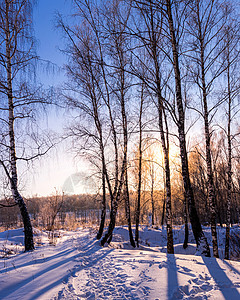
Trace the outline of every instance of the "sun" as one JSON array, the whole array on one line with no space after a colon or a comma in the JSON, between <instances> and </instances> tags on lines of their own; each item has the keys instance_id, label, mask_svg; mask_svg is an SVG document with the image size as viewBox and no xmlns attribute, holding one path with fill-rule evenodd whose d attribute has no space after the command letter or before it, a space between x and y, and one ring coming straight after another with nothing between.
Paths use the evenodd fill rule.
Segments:
<instances>
[{"instance_id":1,"label":"sun","mask_svg":"<svg viewBox=\"0 0 240 300\"><path fill-rule=\"evenodd\" d=\"M151 161L157 165L155 166L158 166L162 168L164 168L164 155L161 143L159 140L156 140L146 147L146 151L145 151L144 155L147 159L147 160ZM179 151L179 147L178 147L173 143L170 142L169 147L169 156L170 164L172 164L176 163L179 159L180 156Z\"/></svg>"}]
</instances>

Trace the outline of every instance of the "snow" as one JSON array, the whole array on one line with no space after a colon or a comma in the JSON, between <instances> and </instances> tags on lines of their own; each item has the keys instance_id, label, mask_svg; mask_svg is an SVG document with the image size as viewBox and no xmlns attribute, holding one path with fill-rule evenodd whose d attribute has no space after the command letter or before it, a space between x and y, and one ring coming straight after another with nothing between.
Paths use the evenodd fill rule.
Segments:
<instances>
[{"instance_id":1,"label":"snow","mask_svg":"<svg viewBox=\"0 0 240 300\"><path fill-rule=\"evenodd\" d=\"M139 249L133 249L128 242L128 233L126 227L117 227L114 232L113 242L108 246L101 247L99 241L95 240L96 231L90 228L80 228L74 232L59 231L55 237L49 239L48 233L35 229L36 250L28 253L23 253L23 233L22 229L11 230L0 233L0 299L24 299L118 299L214 299L218 300L225 299L233 300L240 299L240 261L226 261L222 259L208 258L195 255L195 246L190 233L190 245L185 251L182 247L183 235L183 227L174 228L175 255L166 254L166 238L165 229L150 229L143 226L140 231L141 245ZM219 247L223 247L224 235L224 230L219 229ZM204 228L206 236L210 238L208 228Z\"/></svg>"}]
</instances>

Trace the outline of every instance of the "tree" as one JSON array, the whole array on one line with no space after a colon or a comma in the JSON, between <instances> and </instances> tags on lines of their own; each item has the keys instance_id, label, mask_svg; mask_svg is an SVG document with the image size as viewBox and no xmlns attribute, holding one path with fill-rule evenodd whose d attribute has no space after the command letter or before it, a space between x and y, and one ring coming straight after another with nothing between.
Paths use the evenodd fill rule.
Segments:
<instances>
[{"instance_id":1,"label":"tree","mask_svg":"<svg viewBox=\"0 0 240 300\"><path fill-rule=\"evenodd\" d=\"M45 225L46 229L53 232L54 230L57 216L61 211L63 207L64 201L64 193L61 195L59 194L57 190L55 191L55 195L51 195L51 196L41 200L42 204L40 208L40 213L43 220L43 224Z\"/></svg>"},{"instance_id":2,"label":"tree","mask_svg":"<svg viewBox=\"0 0 240 300\"><path fill-rule=\"evenodd\" d=\"M228 22L224 27L224 46L223 59L225 63L226 85L226 89L227 117L227 130L224 130L226 134L227 138L227 196L226 219L226 229L225 252L225 259L229 259L230 230L232 198L233 190L232 161L233 143L234 136L232 132L232 126L233 120L239 110L238 107L236 110L234 103L235 98L239 95L240 87L240 78L236 71L239 66L239 43L240 39L239 34L239 25L234 17L234 13ZM226 10L231 12L235 10L232 7L227 5Z\"/></svg>"},{"instance_id":3,"label":"tree","mask_svg":"<svg viewBox=\"0 0 240 300\"><path fill-rule=\"evenodd\" d=\"M205 146L207 170L208 186L208 196L210 212L210 220L212 236L213 250L214 256L218 258L218 250L216 224L216 199L215 195L213 175L211 153L211 135L210 126L211 116L210 114L213 110L213 108L209 109L209 96L211 88L214 82L222 72L221 67L216 66L217 58L222 50L221 46L222 36L222 23L225 21L219 5L219 1L212 0L206 1L201 1L197 0L192 3L189 25L189 29L190 33L193 37L193 53L192 57L195 68L191 66L191 71L196 82L200 90L202 105L203 106L201 114L204 118L205 140L206 146Z\"/></svg>"},{"instance_id":4,"label":"tree","mask_svg":"<svg viewBox=\"0 0 240 300\"><path fill-rule=\"evenodd\" d=\"M211 122L216 112L216 110L222 102L221 97L219 101L214 101L214 91L216 95L216 89L214 89L214 84L216 84L216 80L222 75L225 69L224 63L219 60L226 47L224 44L224 37L225 35L224 28L228 21L228 17L230 13L228 6L224 1L218 0L206 0L202 1L196 0L190 5L189 24L189 32L192 38L191 45L192 54L187 57L191 60L190 65L190 72L199 90L199 96L201 103L201 107L198 111L204 120L205 148L207 169L208 189L208 195L210 214L210 220L212 236L213 250L214 257L218 257L218 250L216 224L216 197L214 185L213 170L211 152L211 136L212 138Z\"/></svg>"},{"instance_id":5,"label":"tree","mask_svg":"<svg viewBox=\"0 0 240 300\"><path fill-rule=\"evenodd\" d=\"M134 241L132 235L127 171L128 157L128 124L126 108L127 94L129 88L125 70L128 58L126 54L126 38L124 33L125 25L120 22L121 5L121 1L117 1L112 8L106 8L105 12L99 8L98 4L87 0L75 0L75 16L80 24L77 26L70 26L65 24L61 17L59 19L59 25L63 30L68 40L68 47L65 52L69 55L70 59L67 69L71 83L68 88L73 94L64 94L68 104L74 109L79 111L79 119L80 123L76 127L76 122L70 129L71 135L77 139L81 138L85 139L85 149L81 148L81 151L86 154L97 168L101 169L103 190L103 204L102 217L98 235L99 239L103 232L106 207L106 188L108 189L111 201L110 222L107 232L101 242L104 246L106 242L110 243L115 225L118 206L120 197L123 195L126 203L126 215L129 226L130 243L134 246ZM116 127L114 118L119 118L121 125L118 126L121 138L117 137ZM114 151L114 158L112 164L112 157L105 155L113 147ZM93 121L92 126L83 122L87 117ZM98 146L96 152L96 142Z\"/></svg>"},{"instance_id":6,"label":"tree","mask_svg":"<svg viewBox=\"0 0 240 300\"><path fill-rule=\"evenodd\" d=\"M142 180L142 169L143 149L142 145L143 141L143 124L142 120L143 116L144 93L144 85L142 82L141 89L140 101L139 118L138 124L139 126L139 139L138 148L139 146L137 159L138 161L138 174L137 193L137 202L135 212L136 223L135 232L135 241L137 245L138 248L139 246L139 224L140 216L141 200Z\"/></svg>"},{"instance_id":7,"label":"tree","mask_svg":"<svg viewBox=\"0 0 240 300\"><path fill-rule=\"evenodd\" d=\"M169 35L170 40L172 49L172 62L174 70L175 80L175 86L176 102L178 113L178 122L177 122L179 142L180 146L180 152L182 167L182 174L184 185L185 195L188 203L188 207L190 219L194 236L196 241L197 247L199 249L200 253L206 256L210 256L210 251L209 246L202 230L201 224L196 209L193 191L192 186L190 180L188 163L188 159L186 147L185 122L185 116L183 104L182 89L182 82L180 70L179 57L179 42L176 37L177 31L175 22L179 21L181 19L177 15L174 21L173 14L173 10L180 14L185 9L178 6L184 5L184 3L176 4L170 0L164 1L166 14L166 18Z\"/></svg>"},{"instance_id":8,"label":"tree","mask_svg":"<svg viewBox=\"0 0 240 300\"><path fill-rule=\"evenodd\" d=\"M19 207L24 225L25 245L25 251L29 251L34 249L33 234L32 227L28 211L24 200L19 191L18 184L18 170L17 161L21 158L18 156L19 152L16 143L16 122L20 120L31 116L32 104L36 102L35 95L31 90L27 80L27 73L31 70L31 66L36 59L34 52L34 45L31 33L32 19L31 20L32 1L26 0L0 0L0 66L1 70L0 77L0 91L2 100L1 111L1 122L3 125L2 129L7 131L3 133L3 140L1 141L2 153L0 162L9 181L13 199Z\"/></svg>"},{"instance_id":9,"label":"tree","mask_svg":"<svg viewBox=\"0 0 240 300\"><path fill-rule=\"evenodd\" d=\"M6 176L13 200L19 207L24 226L25 246L25 251L30 251L34 249L32 225L26 204L20 192L19 179L19 170L26 162L28 169L30 163L44 155L54 146L55 142L53 137L39 129L38 116L46 108L46 104L52 104L52 91L46 92L36 81L36 65L39 60L35 53L35 43L32 32L32 9L33 1L29 0L0 0L0 87L1 103L0 110L1 134L0 148L1 146L0 163Z\"/></svg>"},{"instance_id":10,"label":"tree","mask_svg":"<svg viewBox=\"0 0 240 300\"><path fill-rule=\"evenodd\" d=\"M146 85L151 98L157 109L158 115L158 123L164 159L165 178L166 188L166 207L167 229L167 245L168 253L174 253L173 244L172 221L171 196L170 167L169 160L169 141L168 120L166 116L166 110L167 102L163 94L163 91L167 84L167 79L169 75L162 63L165 59L165 54L162 53L164 36L163 33L163 17L162 12L156 9L155 1L144 1L139 4L138 1L133 2L136 6L141 18L140 25L136 23L136 28L132 33L139 41L139 47L143 47L145 49L144 54L147 58L141 58L141 56L137 56L138 64L143 65L142 69L148 69L143 73L139 72L139 67L134 70L135 75L139 77ZM152 216L152 220L154 220L154 216ZM166 74L164 77L164 70ZM153 206L153 212L154 210L154 204Z\"/></svg>"},{"instance_id":11,"label":"tree","mask_svg":"<svg viewBox=\"0 0 240 300\"><path fill-rule=\"evenodd\" d=\"M76 124L76 121L69 127L67 135L78 140L82 138L85 140L85 147L79 151L89 152L89 160L101 172L102 190L102 204L101 219L97 235L97 239L101 239L104 228L106 213L106 181L109 182L106 166L105 143L104 136L103 115L101 107L104 102L102 97L103 91L101 85L101 68L98 62L98 47L95 43L97 38L96 33L98 34L91 25L82 23L82 26L75 29L65 24L60 17L58 23L68 39L69 43L68 48L64 51L69 57L69 63L66 67L69 79L68 88L76 93L74 96L69 94L65 95L67 107L79 113L79 120L80 124ZM89 118L89 123L84 123L86 117ZM90 122L93 126L89 126ZM100 152L100 158L98 154Z\"/></svg>"},{"instance_id":12,"label":"tree","mask_svg":"<svg viewBox=\"0 0 240 300\"><path fill-rule=\"evenodd\" d=\"M126 217L128 224L130 242L133 247L135 247L135 243L133 237L131 225L131 218L129 198L128 177L128 150L129 140L127 108L126 109L127 101L127 96L130 86L131 86L127 70L129 63L128 43L131 43L125 32L127 27L131 6L123 6L123 2L120 0L112 2L112 7L107 9L104 15L107 20L107 33L109 36L109 43L112 66L115 77L115 85L113 91L114 95L115 95L120 107L121 117L121 130L123 137L123 142L122 165L120 173L119 185L116 197L114 201L113 208L110 213L110 223L106 234L101 242L102 246L107 241L111 240L112 233L115 226L115 222L118 204L122 188L124 186L124 196L126 212Z\"/></svg>"},{"instance_id":13,"label":"tree","mask_svg":"<svg viewBox=\"0 0 240 300\"><path fill-rule=\"evenodd\" d=\"M203 147L204 149L204 145L201 147L201 143L197 141L194 142L198 144L197 145L193 147L195 148L190 152L189 159L189 164L190 176L193 188L194 194L197 197L198 201L196 204L201 220L201 221L206 223L209 222L209 216L208 212L209 212L208 206L207 195L207 185L206 170L204 152Z\"/></svg>"}]
</instances>

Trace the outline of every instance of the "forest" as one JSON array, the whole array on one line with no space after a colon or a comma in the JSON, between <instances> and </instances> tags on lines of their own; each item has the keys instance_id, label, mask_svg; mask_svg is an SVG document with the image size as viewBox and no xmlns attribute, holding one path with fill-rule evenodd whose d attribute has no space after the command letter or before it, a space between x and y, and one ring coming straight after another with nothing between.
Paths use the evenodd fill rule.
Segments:
<instances>
[{"instance_id":1,"label":"forest","mask_svg":"<svg viewBox=\"0 0 240 300\"><path fill-rule=\"evenodd\" d=\"M67 223L94 224L99 227L96 236L102 246L111 242L115 225L127 225L130 244L134 247L139 247L139 225L160 226L167 225L167 253L174 254L173 227L180 224L185 226L184 248L188 246L188 233L190 225L198 249L203 256L210 256L209 244L202 229L203 224L210 227L214 258L219 257L217 225L226 228L225 245L225 258L229 260L230 226L239 223L240 185L239 150L239 91L240 87L239 64L239 1L205 0L186 1L182 0L159 1L155 0L112 0L106 1L72 0L72 16L57 14L55 19L57 34L61 35L65 44L63 51L68 61L61 69L66 79L64 85L45 88L37 78L40 66L45 64L38 55L34 35L32 13L33 3L29 0L0 0L0 146L1 184L0 221L3 228L17 227L20 222L24 227L25 251L34 250L33 226L51 230L64 227L66 217L72 219ZM71 146L71 151L78 157L87 161L94 180L96 193L81 195L69 195L61 191L45 197L26 198L20 187L28 168L37 160L42 160L66 140ZM61 137L40 127L42 115L53 107L63 111L68 116Z\"/></svg>"}]
</instances>

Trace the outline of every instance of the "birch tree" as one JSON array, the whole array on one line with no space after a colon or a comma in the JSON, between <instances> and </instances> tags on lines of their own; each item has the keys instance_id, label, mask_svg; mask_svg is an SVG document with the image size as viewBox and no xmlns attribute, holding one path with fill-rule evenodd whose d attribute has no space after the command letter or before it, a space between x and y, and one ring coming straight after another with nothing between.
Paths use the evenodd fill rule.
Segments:
<instances>
[{"instance_id":1,"label":"birch tree","mask_svg":"<svg viewBox=\"0 0 240 300\"><path fill-rule=\"evenodd\" d=\"M137 160L138 158L138 173L137 194L137 200L135 212L136 225L135 230L135 241L137 245L138 248L139 246L139 229L140 215L141 201L142 181L142 171L143 151L143 115L144 95L144 85L142 82L141 87L140 101L139 118L138 122L139 130L139 138Z\"/></svg>"},{"instance_id":2,"label":"birch tree","mask_svg":"<svg viewBox=\"0 0 240 300\"><path fill-rule=\"evenodd\" d=\"M168 120L166 117L166 110L167 102L163 92L166 88L166 84L169 73L168 68L161 62L165 61L165 54L161 50L167 45L163 43L165 39L163 32L163 18L162 11L156 8L156 1L144 1L140 3L136 0L133 5L135 5L140 16L140 20L139 25L136 21L135 27L132 31L132 33L139 41L138 46L145 49L144 53L147 58L142 58L136 54L137 58L138 64L143 65L147 71L141 74L137 68L133 72L142 80L143 80L149 92L151 98L157 109L158 115L158 124L163 152L164 160L165 179L166 187L166 207L167 229L167 245L168 253L173 253L172 215L171 202L171 189L170 174L169 151L169 141Z\"/></svg>"},{"instance_id":3,"label":"birch tree","mask_svg":"<svg viewBox=\"0 0 240 300\"><path fill-rule=\"evenodd\" d=\"M217 100L214 104L213 87L216 81L220 77L224 70L224 66L223 63L219 62L219 57L224 50L224 45L223 41L224 35L223 27L227 19L228 11L224 9L224 4L222 1L214 0L195 0L190 6L191 11L189 19L189 31L192 37L192 54L190 57L192 65L190 66L192 75L196 84L199 87L201 104L202 107L199 111L204 120L205 148L207 169L208 189L208 196L210 212L210 222L212 235L213 253L215 257L219 257L218 250L216 223L216 197L215 193L212 163L211 152L211 138L212 134L211 129L211 122L218 106L220 104Z\"/></svg>"},{"instance_id":4,"label":"birch tree","mask_svg":"<svg viewBox=\"0 0 240 300\"><path fill-rule=\"evenodd\" d=\"M235 18L233 13L224 28L224 45L223 60L225 64L225 80L226 84L225 95L225 101L227 105L227 129L223 129L227 137L227 193L226 216L226 228L225 251L225 259L229 259L230 230L231 216L232 197L233 191L233 174L232 166L233 154L233 146L234 136L232 128L233 126L233 122L239 112L238 105L235 104L237 96L239 96L240 88L240 78L237 71L239 67L239 56L240 52L239 45L240 40L239 31L239 25ZM227 4L226 9L234 12L233 8Z\"/></svg>"},{"instance_id":5,"label":"birch tree","mask_svg":"<svg viewBox=\"0 0 240 300\"><path fill-rule=\"evenodd\" d=\"M175 78L175 87L176 103L178 114L178 119L177 123L180 148L180 152L182 169L182 175L184 184L184 188L186 197L188 204L190 221L192 226L193 233L197 244L197 248L201 254L206 256L210 256L210 250L205 236L204 235L196 208L194 196L189 174L188 159L186 145L185 120L184 102L182 92L182 81L180 67L180 61L179 44L180 40L178 35L180 26L177 22L181 20L180 14L181 15L185 8L185 3L181 2L180 3L174 2L170 0L165 0L167 1L163 1L166 15L166 23L167 29L169 33L169 39L171 44L172 52L172 59L171 59L173 66ZM176 14L174 20L174 13Z\"/></svg>"},{"instance_id":6,"label":"birch tree","mask_svg":"<svg viewBox=\"0 0 240 300\"><path fill-rule=\"evenodd\" d=\"M17 163L21 157L17 147L16 126L16 122L20 120L31 116L32 105L36 100L27 81L25 81L28 72L36 59L34 52L34 42L31 34L32 20L31 14L32 12L32 5L31 1L25 0L0 0L0 66L1 70L0 77L1 113L2 130L7 130L2 133L3 139L1 143L2 153L0 162L8 179L13 199L19 207L24 225L25 245L25 251L29 251L34 249L33 234L31 222L27 208L23 198L19 191L18 178L18 167Z\"/></svg>"},{"instance_id":7,"label":"birch tree","mask_svg":"<svg viewBox=\"0 0 240 300\"><path fill-rule=\"evenodd\" d=\"M111 8L106 8L106 13L103 14L107 20L107 33L109 36L109 51L112 63L112 67L115 77L115 85L113 88L113 92L119 104L121 115L121 129L123 137L122 145L123 149L122 158L122 164L120 174L119 185L116 199L113 207L115 207L111 214L111 218L107 233L101 241L102 245L110 238L111 239L112 232L115 226L115 221L119 199L122 187L124 188L124 196L126 212L126 217L128 224L130 244L135 248L135 243L133 237L131 223L131 217L129 197L128 176L128 161L129 127L127 108L128 92L131 86L130 81L129 74L127 70L130 60L128 48L128 44L131 42L126 33L127 26L131 9L131 7L127 5L123 5L123 1L119 0L120 1L114 1Z\"/></svg>"},{"instance_id":8,"label":"birch tree","mask_svg":"<svg viewBox=\"0 0 240 300\"><path fill-rule=\"evenodd\" d=\"M79 141L85 141L84 149L78 149L78 153L83 153L87 154L92 164L98 169L101 174L102 189L102 202L101 219L97 235L97 239L101 238L104 229L106 213L106 190L109 180L106 165L105 142L105 126L103 126L103 119L104 115L101 108L104 102L102 97L103 91L102 87L101 68L99 63L98 48L96 41L96 34L90 24L85 22L85 18L80 18L81 24L77 28L71 27L64 23L63 19L59 17L58 25L63 31L68 41L68 45L65 51L69 58L69 62L66 68L69 80L66 89L73 91L72 96L68 93L64 92L64 96L66 101L67 107L78 114L78 121L75 117L74 123L67 129L67 136L72 137L75 142L75 146L79 147Z\"/></svg>"},{"instance_id":9,"label":"birch tree","mask_svg":"<svg viewBox=\"0 0 240 300\"><path fill-rule=\"evenodd\" d=\"M126 205L126 215L129 226L129 233L131 244L135 245L132 234L129 197L127 168L128 160L128 124L126 107L127 97L127 93L129 88L128 81L126 77L126 66L127 62L126 48L125 25L121 23L121 17L120 12L122 8L121 1L114 2L112 7L108 7L104 10L100 9L98 3L86 0L74 0L75 13L74 17L78 23L74 26L66 25L64 21L60 18L59 25L63 30L68 41L69 47L66 51L70 58L71 63L67 67L71 84L70 89L75 96L69 94L64 96L69 104L87 115L94 121L94 128L90 128L89 123L84 123L84 115L80 117L81 127L80 131L74 126L77 130L72 134L77 138L85 135L88 141L94 142L88 148L88 152L95 155L95 159L101 162L103 193L103 199L106 197L106 189L108 189L111 201L110 222L107 232L101 241L103 245L107 242L110 243L112 237L112 233L115 226L118 207L120 197L123 195ZM104 220L106 205L103 201L102 219L97 237L100 238L102 234L104 226ZM112 164L112 157L106 155L106 146L108 149L114 149L114 158ZM117 137L115 121L116 116L121 125L117 125L120 132L120 137ZM95 141L100 151L100 156L96 154Z\"/></svg>"},{"instance_id":10,"label":"birch tree","mask_svg":"<svg viewBox=\"0 0 240 300\"><path fill-rule=\"evenodd\" d=\"M32 28L32 9L33 1L27 0L0 0L0 92L1 98L0 113L0 117L2 136L0 144L1 149L0 162L7 177L13 200L19 207L24 226L25 246L25 251L30 251L34 249L32 225L25 201L20 191L19 180L19 169L26 163L29 169L29 163L42 156L48 152L54 145L54 140L47 134L40 134L41 129L39 128L38 117L45 105L52 103L52 94L43 90L36 80L36 65L39 59L36 55L35 50L35 43Z\"/></svg>"}]
</instances>

